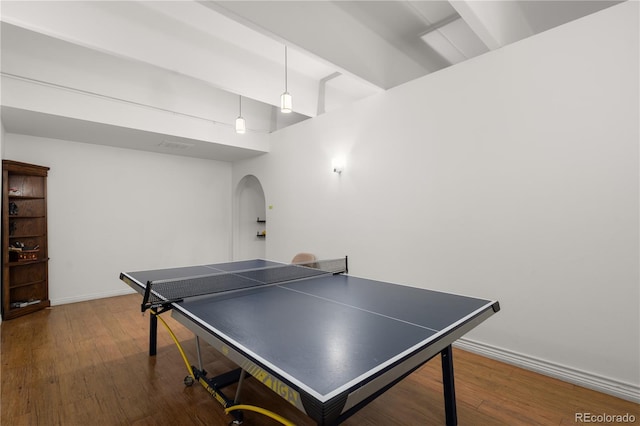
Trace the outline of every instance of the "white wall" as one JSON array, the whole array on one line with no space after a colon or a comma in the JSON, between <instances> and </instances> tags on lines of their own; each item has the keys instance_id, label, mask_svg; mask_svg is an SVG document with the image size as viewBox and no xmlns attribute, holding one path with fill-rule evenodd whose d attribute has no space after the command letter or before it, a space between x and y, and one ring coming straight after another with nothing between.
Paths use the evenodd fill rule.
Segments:
<instances>
[{"instance_id":1,"label":"white wall","mask_svg":"<svg viewBox=\"0 0 640 426\"><path fill-rule=\"evenodd\" d=\"M229 163L158 154L51 139L40 138L6 133L5 138L5 158L50 167L48 182L48 209L50 298L53 305L127 293L130 289L118 278L121 272L231 260L231 167Z\"/></svg>"},{"instance_id":2,"label":"white wall","mask_svg":"<svg viewBox=\"0 0 640 426\"><path fill-rule=\"evenodd\" d=\"M500 300L503 310L469 334L466 346L536 370L628 398L640 400L639 230L638 143L639 139L638 74L638 2L626 2L386 92L345 110L332 112L272 134L270 154L234 164L234 184L246 174L257 175L265 189L269 230L267 257L287 261L297 251L311 251L323 258L348 254L352 274ZM331 157L344 154L347 164L341 176L331 172Z\"/></svg>"},{"instance_id":3,"label":"white wall","mask_svg":"<svg viewBox=\"0 0 640 426\"><path fill-rule=\"evenodd\" d=\"M3 123L0 120L0 158L4 158L4 145L5 131ZM1 200L0 202L1 204Z\"/></svg>"}]
</instances>

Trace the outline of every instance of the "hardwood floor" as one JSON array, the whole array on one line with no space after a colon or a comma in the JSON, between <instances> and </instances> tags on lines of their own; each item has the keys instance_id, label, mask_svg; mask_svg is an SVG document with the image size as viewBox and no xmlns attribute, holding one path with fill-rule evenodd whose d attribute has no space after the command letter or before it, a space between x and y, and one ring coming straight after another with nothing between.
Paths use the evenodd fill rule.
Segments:
<instances>
[{"instance_id":1,"label":"hardwood floor","mask_svg":"<svg viewBox=\"0 0 640 426\"><path fill-rule=\"evenodd\" d=\"M53 307L1 324L1 425L8 425L213 425L227 425L231 419L200 385L183 386L186 369L177 349L167 332L160 325L158 336L158 356L148 357L148 315L142 316L139 309L141 299L137 294ZM622 415L626 413L635 416L635 424L640 424L640 408L637 404L586 389L460 350L453 349L459 425L575 425L575 413ZM346 426L441 425L445 421L439 358L435 358L345 422ZM251 377L244 383L242 402L270 409L299 425L314 425L307 417ZM205 368L212 376L236 367L204 343L202 353ZM197 359L193 334L164 314L193 364ZM279 425L275 421L255 413L246 412L244 425Z\"/></svg>"}]
</instances>

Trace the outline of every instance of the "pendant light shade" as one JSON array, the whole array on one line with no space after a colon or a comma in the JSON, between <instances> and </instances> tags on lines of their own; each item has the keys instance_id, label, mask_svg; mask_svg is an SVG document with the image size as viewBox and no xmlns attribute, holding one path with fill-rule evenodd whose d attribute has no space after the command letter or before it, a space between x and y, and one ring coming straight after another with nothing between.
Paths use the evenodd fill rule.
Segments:
<instances>
[{"instance_id":1,"label":"pendant light shade","mask_svg":"<svg viewBox=\"0 0 640 426\"><path fill-rule=\"evenodd\" d=\"M244 134L246 131L246 125L245 120L243 117L239 117L236 119L235 126L236 133L240 134Z\"/></svg>"},{"instance_id":2,"label":"pendant light shade","mask_svg":"<svg viewBox=\"0 0 640 426\"><path fill-rule=\"evenodd\" d=\"M242 96L240 96L239 99L239 115L236 119L235 124L235 129L236 133L240 134L244 134L246 131L246 125L245 120L242 116Z\"/></svg>"},{"instance_id":3,"label":"pendant light shade","mask_svg":"<svg viewBox=\"0 0 640 426\"><path fill-rule=\"evenodd\" d=\"M292 95L288 92L287 57L287 47L285 44L285 91L281 96L281 100L280 104L282 113L290 113L293 111L292 106Z\"/></svg>"},{"instance_id":4,"label":"pendant light shade","mask_svg":"<svg viewBox=\"0 0 640 426\"><path fill-rule=\"evenodd\" d=\"M292 99L291 95L287 92L284 92L281 96L281 112L286 113L291 113L292 111Z\"/></svg>"}]
</instances>

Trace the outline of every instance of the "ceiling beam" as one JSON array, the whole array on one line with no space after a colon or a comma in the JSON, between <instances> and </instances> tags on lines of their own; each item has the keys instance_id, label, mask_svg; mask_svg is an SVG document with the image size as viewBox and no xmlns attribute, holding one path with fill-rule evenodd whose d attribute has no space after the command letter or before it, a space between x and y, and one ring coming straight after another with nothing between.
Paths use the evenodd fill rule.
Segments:
<instances>
[{"instance_id":1,"label":"ceiling beam","mask_svg":"<svg viewBox=\"0 0 640 426\"><path fill-rule=\"evenodd\" d=\"M364 25L332 1L208 1L203 3L240 22L279 40L334 65L335 71L360 78L377 87L385 90L425 74L424 67L405 54L401 52L382 37Z\"/></svg>"},{"instance_id":2,"label":"ceiling beam","mask_svg":"<svg viewBox=\"0 0 640 426\"><path fill-rule=\"evenodd\" d=\"M492 1L452 0L450 2L453 7L480 39L491 51L511 43L533 35L533 33L520 7L517 2L503 1Z\"/></svg>"},{"instance_id":3,"label":"ceiling beam","mask_svg":"<svg viewBox=\"0 0 640 426\"><path fill-rule=\"evenodd\" d=\"M419 35L419 37L423 37L425 35L429 33L437 30L461 18L459 14L455 13L439 21L429 25L424 32Z\"/></svg>"},{"instance_id":4,"label":"ceiling beam","mask_svg":"<svg viewBox=\"0 0 640 426\"><path fill-rule=\"evenodd\" d=\"M57 39L134 62L149 65L198 80L219 89L272 105L279 105L280 95L284 89L284 65L281 53L282 45L259 35L251 35L248 29L195 2L83 2L52 1L42 2L3 2L2 21ZM317 104L317 80L289 68L289 84L296 99L296 112L308 116L315 116ZM229 31L221 33L226 35L235 30L238 38L230 39L219 36L217 29L224 25ZM271 57L255 54L252 48L275 52ZM257 37L259 41L248 38Z\"/></svg>"}]
</instances>

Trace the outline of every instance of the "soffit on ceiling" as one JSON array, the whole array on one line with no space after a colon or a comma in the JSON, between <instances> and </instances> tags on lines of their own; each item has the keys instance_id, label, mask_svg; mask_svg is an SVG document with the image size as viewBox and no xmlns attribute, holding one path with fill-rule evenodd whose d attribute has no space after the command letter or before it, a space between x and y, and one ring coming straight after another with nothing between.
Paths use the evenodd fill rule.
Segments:
<instances>
[{"instance_id":1,"label":"soffit on ceiling","mask_svg":"<svg viewBox=\"0 0 640 426\"><path fill-rule=\"evenodd\" d=\"M340 109L358 101L474 56L565 23L613 5L620 1L515 1L511 2L475 1L403 1L130 1L49 1L39 2L2 1L2 21L56 41L79 46L102 55L101 59L115 67L127 61L171 73L180 78L189 78L228 95L212 97L211 103L219 103L218 110L232 111L219 120L232 120L237 108L237 95L268 107L261 109L262 120L273 120L284 85L284 45L288 46L288 83L298 115L288 121L284 116L269 131L276 130L322 113ZM2 44L18 51L26 39L19 37L3 37ZM18 127L11 124L19 114L15 111L1 118L9 131ZM52 56L66 57L63 48L59 52L51 51ZM113 72L121 79L126 73Z\"/></svg>"}]
</instances>

